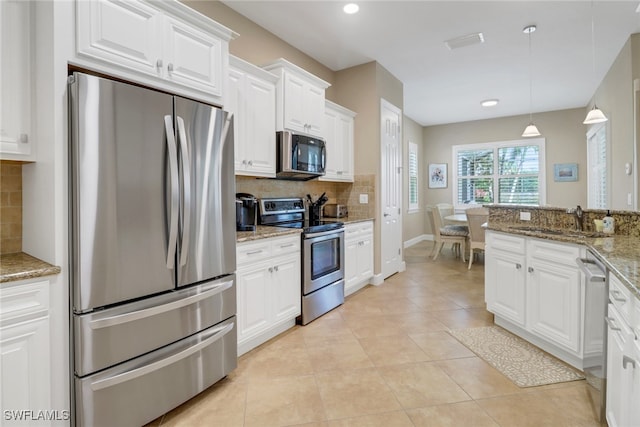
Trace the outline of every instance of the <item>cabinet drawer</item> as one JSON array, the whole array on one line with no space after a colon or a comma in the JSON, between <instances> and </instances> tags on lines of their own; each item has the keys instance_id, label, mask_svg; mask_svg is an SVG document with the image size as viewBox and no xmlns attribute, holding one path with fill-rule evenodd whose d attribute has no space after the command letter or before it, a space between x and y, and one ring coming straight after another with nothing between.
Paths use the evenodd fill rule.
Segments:
<instances>
[{"instance_id":1,"label":"cabinet drawer","mask_svg":"<svg viewBox=\"0 0 640 427\"><path fill-rule=\"evenodd\" d=\"M30 283L17 282L10 285L6 285L0 288L0 322L3 326L23 319L23 317L30 317L35 314L43 314L48 311L49 303L49 280L44 280Z\"/></svg>"},{"instance_id":2,"label":"cabinet drawer","mask_svg":"<svg viewBox=\"0 0 640 427\"><path fill-rule=\"evenodd\" d=\"M525 254L525 238L517 236L503 234L499 233L489 232L486 234L487 242L487 246L497 249L513 253L521 254Z\"/></svg>"},{"instance_id":3,"label":"cabinet drawer","mask_svg":"<svg viewBox=\"0 0 640 427\"><path fill-rule=\"evenodd\" d=\"M527 254L534 259L557 263L567 266L575 266L576 264L575 260L580 256L580 248L576 245L557 243L531 238L528 242Z\"/></svg>"},{"instance_id":4,"label":"cabinet drawer","mask_svg":"<svg viewBox=\"0 0 640 427\"><path fill-rule=\"evenodd\" d=\"M269 239L265 239L248 243L242 243L237 245L237 264L238 266L259 261L268 258L271 254L271 245Z\"/></svg>"},{"instance_id":5,"label":"cabinet drawer","mask_svg":"<svg viewBox=\"0 0 640 427\"><path fill-rule=\"evenodd\" d=\"M609 301L616 307L627 324L632 324L631 320L634 298L630 291L616 276L609 272Z\"/></svg>"},{"instance_id":6,"label":"cabinet drawer","mask_svg":"<svg viewBox=\"0 0 640 427\"><path fill-rule=\"evenodd\" d=\"M301 242L301 236L297 234L295 235L283 238L270 239L271 241L271 248L273 256L277 256L298 251L300 250Z\"/></svg>"},{"instance_id":7,"label":"cabinet drawer","mask_svg":"<svg viewBox=\"0 0 640 427\"><path fill-rule=\"evenodd\" d=\"M345 239L356 238L365 235L369 234L373 234L373 224L370 220L369 222L361 223L349 224L345 225Z\"/></svg>"}]
</instances>

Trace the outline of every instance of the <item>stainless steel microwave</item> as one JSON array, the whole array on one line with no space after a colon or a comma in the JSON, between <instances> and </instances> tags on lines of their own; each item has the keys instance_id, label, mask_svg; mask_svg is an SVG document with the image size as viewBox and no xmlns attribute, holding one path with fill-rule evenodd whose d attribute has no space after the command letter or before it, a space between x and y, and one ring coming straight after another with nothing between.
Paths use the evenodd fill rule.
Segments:
<instances>
[{"instance_id":1,"label":"stainless steel microwave","mask_svg":"<svg viewBox=\"0 0 640 427\"><path fill-rule=\"evenodd\" d=\"M308 180L316 178L325 174L326 156L326 145L323 139L306 135L294 133L290 131L278 131L276 134L276 144L277 148L276 161L276 178L280 179L297 180Z\"/></svg>"}]
</instances>

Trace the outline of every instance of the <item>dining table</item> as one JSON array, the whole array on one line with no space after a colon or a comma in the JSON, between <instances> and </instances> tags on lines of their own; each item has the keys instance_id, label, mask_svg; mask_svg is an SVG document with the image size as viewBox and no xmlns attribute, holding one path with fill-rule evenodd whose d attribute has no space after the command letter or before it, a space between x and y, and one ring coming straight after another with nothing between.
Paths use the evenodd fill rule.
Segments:
<instances>
[{"instance_id":1,"label":"dining table","mask_svg":"<svg viewBox=\"0 0 640 427\"><path fill-rule=\"evenodd\" d=\"M444 217L445 222L454 223L458 225L467 225L467 217L465 213L457 213L455 214L449 215Z\"/></svg>"}]
</instances>

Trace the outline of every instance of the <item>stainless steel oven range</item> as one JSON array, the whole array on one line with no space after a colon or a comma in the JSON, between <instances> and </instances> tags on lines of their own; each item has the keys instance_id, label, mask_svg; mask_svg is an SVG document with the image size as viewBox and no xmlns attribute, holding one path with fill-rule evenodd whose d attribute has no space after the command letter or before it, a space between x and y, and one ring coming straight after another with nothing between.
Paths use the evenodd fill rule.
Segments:
<instances>
[{"instance_id":1,"label":"stainless steel oven range","mask_svg":"<svg viewBox=\"0 0 640 427\"><path fill-rule=\"evenodd\" d=\"M259 207L259 224L264 225L302 229L302 271L301 275L302 291L302 312L298 319L299 324L305 325L343 303L344 299L344 223L337 221L327 221L320 219L310 219L305 217L305 205L302 198L265 198L260 200Z\"/></svg>"}]
</instances>

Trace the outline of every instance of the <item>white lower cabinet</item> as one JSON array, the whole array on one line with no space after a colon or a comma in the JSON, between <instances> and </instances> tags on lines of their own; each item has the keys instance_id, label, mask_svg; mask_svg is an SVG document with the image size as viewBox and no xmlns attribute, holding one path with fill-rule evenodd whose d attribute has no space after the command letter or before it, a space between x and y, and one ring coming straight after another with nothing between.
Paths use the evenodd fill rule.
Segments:
<instances>
[{"instance_id":1,"label":"white lower cabinet","mask_svg":"<svg viewBox=\"0 0 640 427\"><path fill-rule=\"evenodd\" d=\"M373 269L373 244L374 240L373 227L373 221L345 224L345 296L349 295L365 286L374 274Z\"/></svg>"},{"instance_id":2,"label":"white lower cabinet","mask_svg":"<svg viewBox=\"0 0 640 427\"><path fill-rule=\"evenodd\" d=\"M1 426L18 425L26 425L24 421L20 422L15 419L22 416L38 415L39 411L51 411L51 402L50 379L51 375L50 358L49 281L40 279L4 283L0 289L0 400L3 412L0 422ZM40 421L38 424L48 425Z\"/></svg>"},{"instance_id":3,"label":"white lower cabinet","mask_svg":"<svg viewBox=\"0 0 640 427\"><path fill-rule=\"evenodd\" d=\"M579 257L584 257L585 249L577 245L568 243L558 243L547 240L499 233L488 230L486 236L485 296L488 310L494 314L497 323L581 370L584 357L582 338L584 306L584 279L574 260Z\"/></svg>"},{"instance_id":4,"label":"white lower cabinet","mask_svg":"<svg viewBox=\"0 0 640 427\"><path fill-rule=\"evenodd\" d=\"M270 238L237 244L238 339L238 355L243 354L270 339L294 325L296 317L301 314L301 267L300 236L296 234L283 237Z\"/></svg>"},{"instance_id":5,"label":"white lower cabinet","mask_svg":"<svg viewBox=\"0 0 640 427\"><path fill-rule=\"evenodd\" d=\"M609 273L609 285L610 289L607 321L608 325L607 360L607 376L606 417L609 427L633 427L640 426L640 371L640 316L640 309L634 309L634 306L640 306L640 301L633 296L615 276Z\"/></svg>"}]
</instances>

